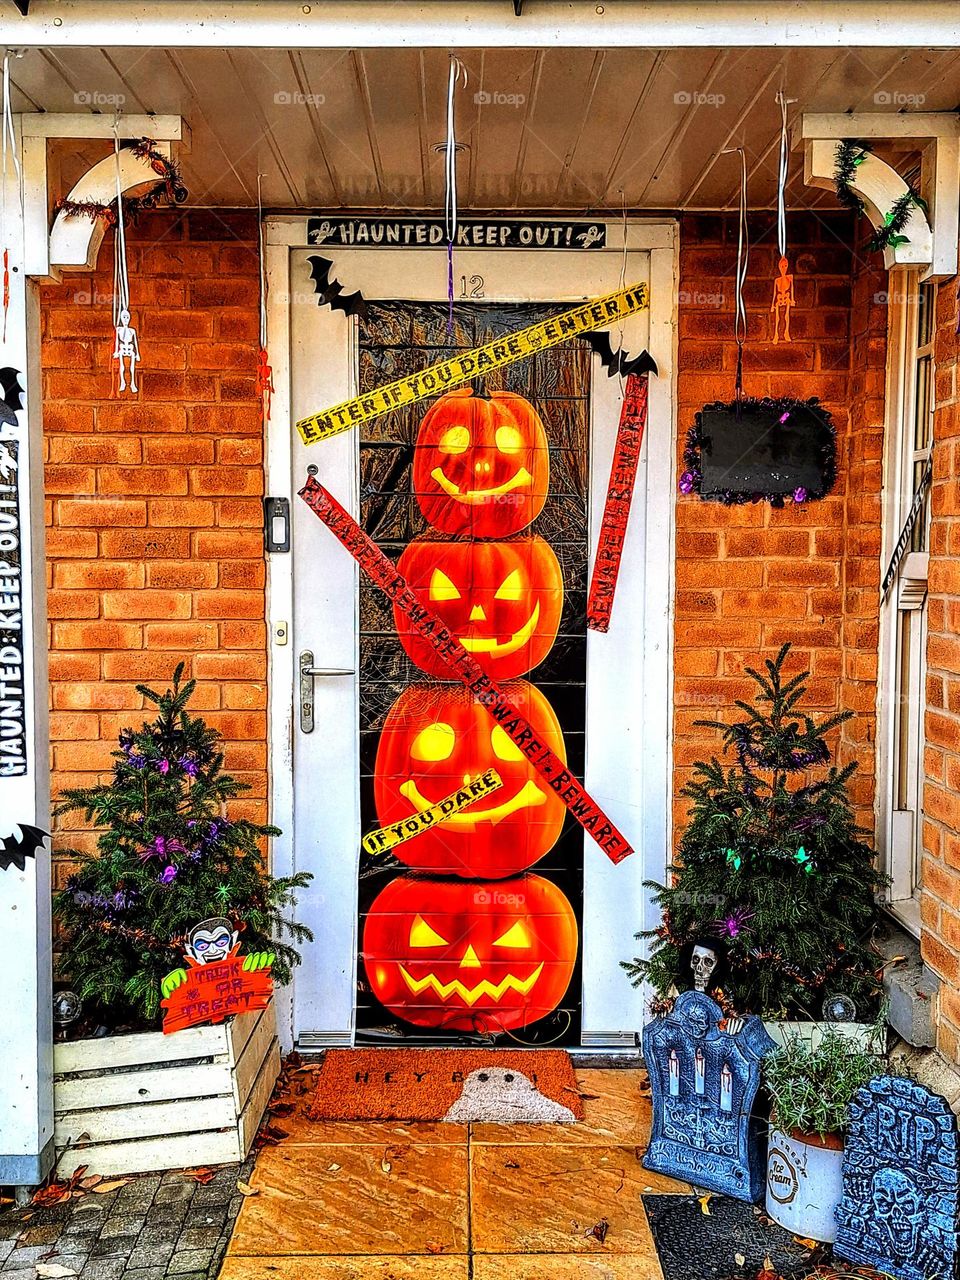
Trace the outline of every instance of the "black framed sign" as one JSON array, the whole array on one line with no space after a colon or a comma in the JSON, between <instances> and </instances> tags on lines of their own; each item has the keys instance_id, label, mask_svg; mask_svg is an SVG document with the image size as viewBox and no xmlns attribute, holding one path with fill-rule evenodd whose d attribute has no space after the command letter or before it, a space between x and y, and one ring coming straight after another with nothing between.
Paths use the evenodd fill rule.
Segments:
<instances>
[{"instance_id":1,"label":"black framed sign","mask_svg":"<svg viewBox=\"0 0 960 1280\"><path fill-rule=\"evenodd\" d=\"M601 250L606 247L606 224L602 222L547 220L464 219L458 222L454 243L456 249ZM315 216L307 219L307 240L310 245L347 248L444 248L447 242L445 224L443 218L331 218Z\"/></svg>"},{"instance_id":2,"label":"black framed sign","mask_svg":"<svg viewBox=\"0 0 960 1280\"><path fill-rule=\"evenodd\" d=\"M836 475L836 452L835 431L830 415L816 399L744 399L739 402L706 405L698 414L687 438L680 488L685 493L696 492L701 498L730 505L764 500L781 507L788 498L797 504L823 498L832 488Z\"/></svg>"}]
</instances>

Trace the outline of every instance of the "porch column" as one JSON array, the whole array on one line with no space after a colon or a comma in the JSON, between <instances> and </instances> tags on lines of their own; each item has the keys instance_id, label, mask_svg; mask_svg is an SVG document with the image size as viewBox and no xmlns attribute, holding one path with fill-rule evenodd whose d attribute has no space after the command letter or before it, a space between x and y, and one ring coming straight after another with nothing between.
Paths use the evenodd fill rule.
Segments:
<instances>
[{"instance_id":1,"label":"porch column","mask_svg":"<svg viewBox=\"0 0 960 1280\"><path fill-rule=\"evenodd\" d=\"M6 248L9 255L9 300L4 337L0 318L0 507L0 854L0 932L4 961L4 979L0 986L0 1042L4 1049L0 1083L0 1183L26 1187L43 1181L54 1158L52 1063L51 888L49 841L32 851L32 842L15 842L19 823L49 831L49 790L43 477L38 286L26 277L26 234L16 174L8 171L5 195ZM47 234L45 208L42 235Z\"/></svg>"}]
</instances>

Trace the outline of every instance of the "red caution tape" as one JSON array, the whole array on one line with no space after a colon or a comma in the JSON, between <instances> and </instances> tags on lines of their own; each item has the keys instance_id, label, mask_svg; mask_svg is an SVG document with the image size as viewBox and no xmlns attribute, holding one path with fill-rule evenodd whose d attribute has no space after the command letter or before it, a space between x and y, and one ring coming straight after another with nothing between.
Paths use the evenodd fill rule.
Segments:
<instances>
[{"instance_id":1,"label":"red caution tape","mask_svg":"<svg viewBox=\"0 0 960 1280\"><path fill-rule=\"evenodd\" d=\"M409 585L396 567L327 490L311 476L299 494L351 554L370 579L404 613L421 636L431 643L454 677L461 681L528 759L584 829L615 864L634 852L631 846L550 747L540 742L525 718L519 714L507 696Z\"/></svg>"}]
</instances>

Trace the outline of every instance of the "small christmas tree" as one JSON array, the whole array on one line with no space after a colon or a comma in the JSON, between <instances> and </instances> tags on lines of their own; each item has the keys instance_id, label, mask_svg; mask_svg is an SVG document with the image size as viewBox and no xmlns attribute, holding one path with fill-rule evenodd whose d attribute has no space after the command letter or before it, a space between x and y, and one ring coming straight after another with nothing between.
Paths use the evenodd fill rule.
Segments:
<instances>
[{"instance_id":1,"label":"small christmas tree","mask_svg":"<svg viewBox=\"0 0 960 1280\"><path fill-rule=\"evenodd\" d=\"M828 765L832 756L825 737L853 713L839 713L818 724L798 709L806 688L807 671L785 680L782 669L790 646L785 644L774 661L766 660L766 675L747 669L759 687L755 704L736 702L745 718L729 724L703 720L702 725L722 730L725 750L735 752L738 763L726 769L717 758L694 765L694 777L681 792L694 801L669 886L649 884L662 911L661 927L635 936L651 940L650 957L622 963L636 985L649 980L662 1003L676 989L691 987L690 954L695 943L713 948L723 1002L734 1011L774 1017L819 1018L825 997L850 996L860 1017L874 1015L880 990L868 938L876 916L875 896L885 882L874 867L874 856L855 823L846 788L856 763L812 781L810 773Z\"/></svg>"},{"instance_id":2,"label":"small christmas tree","mask_svg":"<svg viewBox=\"0 0 960 1280\"><path fill-rule=\"evenodd\" d=\"M183 663L174 672L173 687L161 695L141 684L137 691L158 707L155 721L121 733L111 782L88 788L67 790L55 810L57 814L80 810L101 828L98 857L67 851L81 865L54 900L54 910L64 929L59 968L83 1000L86 1010L108 1026L159 1027L162 977L182 963L180 945L191 926L208 917L228 917L239 931L244 950L274 952L273 975L284 983L300 959L296 949L277 940L282 929L300 943L313 937L307 927L281 918L281 910L295 904L294 890L309 883L309 873L274 879L266 871L257 840L280 833L276 828L226 817L226 802L248 788L224 773L219 734L186 710L196 682L181 683Z\"/></svg>"}]
</instances>

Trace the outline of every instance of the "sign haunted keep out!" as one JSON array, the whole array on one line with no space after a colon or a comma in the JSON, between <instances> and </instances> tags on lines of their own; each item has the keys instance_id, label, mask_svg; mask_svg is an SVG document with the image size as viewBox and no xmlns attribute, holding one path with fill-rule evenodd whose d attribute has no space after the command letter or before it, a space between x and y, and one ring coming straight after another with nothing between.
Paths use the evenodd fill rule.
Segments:
<instances>
[{"instance_id":1,"label":"sign haunted keep out!","mask_svg":"<svg viewBox=\"0 0 960 1280\"><path fill-rule=\"evenodd\" d=\"M0 778L24 775L27 771L25 724L25 692L22 620L22 574L20 526L18 495L18 442L0 437Z\"/></svg>"},{"instance_id":2,"label":"sign haunted keep out!","mask_svg":"<svg viewBox=\"0 0 960 1280\"><path fill-rule=\"evenodd\" d=\"M458 220L454 243L455 248L532 249L563 250L599 250L606 247L606 224L600 223L485 219L481 221ZM447 241L445 221L439 218L333 218L312 217L307 220L307 238L310 244L351 248L445 248Z\"/></svg>"}]
</instances>

